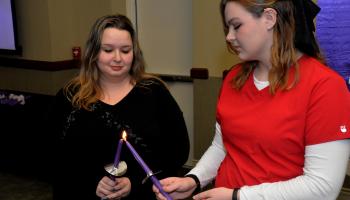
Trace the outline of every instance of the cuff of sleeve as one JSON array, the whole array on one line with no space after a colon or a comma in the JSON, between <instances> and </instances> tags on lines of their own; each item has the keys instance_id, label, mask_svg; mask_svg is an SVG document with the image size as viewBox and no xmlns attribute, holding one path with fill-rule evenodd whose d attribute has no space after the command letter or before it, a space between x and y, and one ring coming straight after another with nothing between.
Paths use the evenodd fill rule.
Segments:
<instances>
[{"instance_id":1,"label":"cuff of sleeve","mask_svg":"<svg viewBox=\"0 0 350 200\"><path fill-rule=\"evenodd\" d=\"M238 193L240 189L241 188L234 188L232 198L232 200L238 200Z\"/></svg>"},{"instance_id":2,"label":"cuff of sleeve","mask_svg":"<svg viewBox=\"0 0 350 200\"><path fill-rule=\"evenodd\" d=\"M194 194L195 194L199 193L201 189L200 182L197 176L193 174L188 174L186 175L185 176L185 177L189 177L193 179L194 179L194 180L196 184L196 188L193 193Z\"/></svg>"}]
</instances>

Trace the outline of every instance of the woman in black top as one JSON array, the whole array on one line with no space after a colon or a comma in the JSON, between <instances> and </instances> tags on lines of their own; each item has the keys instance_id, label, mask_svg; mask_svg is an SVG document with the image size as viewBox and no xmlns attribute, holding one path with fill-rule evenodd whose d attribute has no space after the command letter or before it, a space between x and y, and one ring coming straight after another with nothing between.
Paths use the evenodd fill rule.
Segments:
<instances>
[{"instance_id":1,"label":"woman in black top","mask_svg":"<svg viewBox=\"0 0 350 200\"><path fill-rule=\"evenodd\" d=\"M122 15L108 15L98 19L92 27L86 46L79 75L68 83L57 95L53 115L53 122L58 138L56 146L57 154L55 160L54 199L98 199L102 198L145 199L155 199L152 189L152 182L141 183L146 174L134 158L129 149L124 145L121 152L121 159L127 163L128 167L127 172L123 177L113 180L109 178L104 169L105 165L113 162L117 147L122 131L126 130L128 134L127 139L134 147L153 172L160 172L156 177L161 178L176 175L178 171L187 160L189 151L189 139L182 112L176 102L163 82L157 78L145 73L145 65L135 32L129 19Z\"/></svg>"}]
</instances>

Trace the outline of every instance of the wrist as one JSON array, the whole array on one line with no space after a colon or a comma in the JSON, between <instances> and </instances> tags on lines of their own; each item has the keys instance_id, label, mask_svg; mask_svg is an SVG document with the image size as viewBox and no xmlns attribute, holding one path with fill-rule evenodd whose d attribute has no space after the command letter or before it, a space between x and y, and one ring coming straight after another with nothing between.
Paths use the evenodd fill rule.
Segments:
<instances>
[{"instance_id":1,"label":"wrist","mask_svg":"<svg viewBox=\"0 0 350 200\"><path fill-rule=\"evenodd\" d=\"M239 194L239 192L240 188L234 188L232 198L232 200L239 200L240 199Z\"/></svg>"},{"instance_id":2,"label":"wrist","mask_svg":"<svg viewBox=\"0 0 350 200\"><path fill-rule=\"evenodd\" d=\"M185 176L185 177L193 179L195 184L195 189L193 193L194 194L195 194L199 193L201 188L200 183L200 182L197 176L192 174L188 174L186 175Z\"/></svg>"}]
</instances>

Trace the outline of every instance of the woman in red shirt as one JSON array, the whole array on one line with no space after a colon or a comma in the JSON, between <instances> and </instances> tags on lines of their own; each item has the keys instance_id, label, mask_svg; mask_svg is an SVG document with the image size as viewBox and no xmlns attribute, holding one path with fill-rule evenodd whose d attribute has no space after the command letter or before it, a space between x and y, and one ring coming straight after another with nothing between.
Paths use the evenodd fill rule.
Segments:
<instances>
[{"instance_id":1,"label":"woman in red shirt","mask_svg":"<svg viewBox=\"0 0 350 200\"><path fill-rule=\"evenodd\" d=\"M171 177L161 181L165 190L176 199L183 199L215 179L215 188L195 195L193 199L218 199L263 200L267 199L302 200L336 199L340 191L345 176L350 150L350 94L343 79L336 73L325 65L313 33L314 29L313 19L320 10L311 0L221 0L221 12L228 45L239 57L243 62L233 67L223 81L217 105L216 126L216 133L212 144L195 167L183 178ZM164 199L155 187L156 198Z\"/></svg>"}]
</instances>

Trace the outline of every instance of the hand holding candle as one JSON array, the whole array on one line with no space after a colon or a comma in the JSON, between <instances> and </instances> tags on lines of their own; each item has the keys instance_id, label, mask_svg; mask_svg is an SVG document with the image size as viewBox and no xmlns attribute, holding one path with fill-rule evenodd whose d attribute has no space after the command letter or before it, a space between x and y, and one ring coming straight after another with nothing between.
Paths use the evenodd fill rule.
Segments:
<instances>
[{"instance_id":1,"label":"hand holding candle","mask_svg":"<svg viewBox=\"0 0 350 200\"><path fill-rule=\"evenodd\" d=\"M127 146L133 155L134 157L144 170L146 172L147 176L147 178L150 178L155 186L159 189L160 193L168 200L172 200L172 199L169 194L164 191L159 181L154 175L152 171L150 169L142 159L130 143L126 140L126 135L124 130L123 135L123 139L125 142Z\"/></svg>"}]
</instances>

